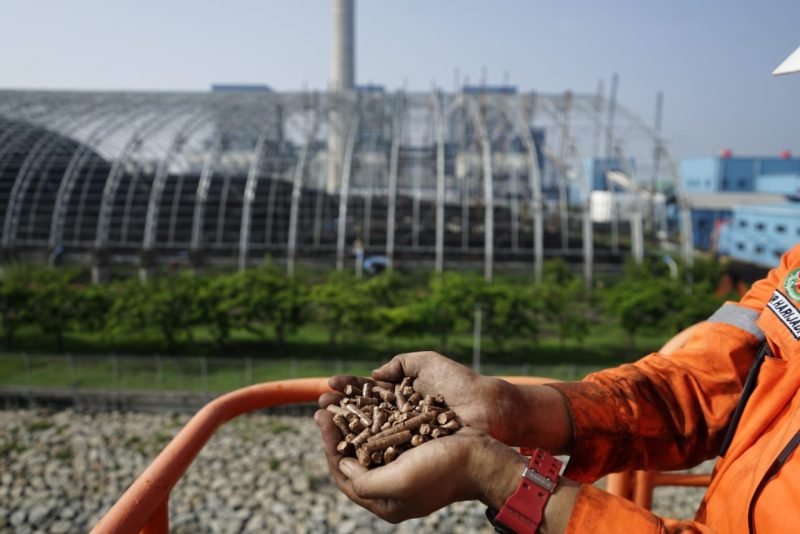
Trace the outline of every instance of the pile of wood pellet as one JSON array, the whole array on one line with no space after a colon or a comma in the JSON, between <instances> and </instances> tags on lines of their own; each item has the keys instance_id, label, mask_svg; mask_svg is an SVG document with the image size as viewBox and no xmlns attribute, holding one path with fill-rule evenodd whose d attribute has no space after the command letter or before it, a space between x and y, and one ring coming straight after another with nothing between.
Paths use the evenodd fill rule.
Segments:
<instances>
[{"instance_id":1,"label":"pile of wood pellet","mask_svg":"<svg viewBox=\"0 0 800 534\"><path fill-rule=\"evenodd\" d=\"M338 445L337 449L342 455L357 457L360 463L366 467L374 467L390 463L408 448L421 445L427 441L445 436L460 429L462 425L459 418L446 405L441 395L421 395L411 386L412 378L406 377L391 390L371 383L365 383L361 389L350 385L345 387L344 396L338 405L331 404L326 408L334 414L333 422L341 431L344 438Z\"/></svg>"}]
</instances>

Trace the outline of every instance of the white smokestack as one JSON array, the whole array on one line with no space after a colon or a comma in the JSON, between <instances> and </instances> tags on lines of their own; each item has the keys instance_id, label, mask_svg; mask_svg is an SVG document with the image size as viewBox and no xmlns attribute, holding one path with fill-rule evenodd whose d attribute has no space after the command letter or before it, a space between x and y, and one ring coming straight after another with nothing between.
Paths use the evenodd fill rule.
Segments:
<instances>
[{"instance_id":1,"label":"white smokestack","mask_svg":"<svg viewBox=\"0 0 800 534\"><path fill-rule=\"evenodd\" d=\"M333 0L333 35L332 58L332 89L336 91L355 89L355 21L354 0Z\"/></svg>"},{"instance_id":2,"label":"white smokestack","mask_svg":"<svg viewBox=\"0 0 800 534\"><path fill-rule=\"evenodd\" d=\"M336 93L355 89L355 54L354 39L355 25L354 0L333 0L333 18L332 71L331 90ZM334 192L340 180L341 167L343 154L343 140L344 134L342 116L335 102L329 111L328 156L328 172L326 189L330 193Z\"/></svg>"}]
</instances>

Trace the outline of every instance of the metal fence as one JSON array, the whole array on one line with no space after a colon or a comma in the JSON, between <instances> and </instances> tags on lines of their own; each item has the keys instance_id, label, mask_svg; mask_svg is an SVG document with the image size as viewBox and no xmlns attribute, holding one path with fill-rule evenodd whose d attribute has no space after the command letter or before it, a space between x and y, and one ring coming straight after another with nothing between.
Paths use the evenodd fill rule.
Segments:
<instances>
[{"instance_id":1,"label":"metal fence","mask_svg":"<svg viewBox=\"0 0 800 534\"><path fill-rule=\"evenodd\" d=\"M366 375L383 362L333 359L319 360L292 358L278 359L206 357L91 355L47 355L19 353L15 354L0 354L0 386L52 387L57 388L211 392L222 392L261 382L291 378L326 376L341 374ZM496 365L485 361L480 370L487 375L545 376L561 380L578 379L602 367L566 364L545 366L532 364L512 365Z\"/></svg>"}]
</instances>

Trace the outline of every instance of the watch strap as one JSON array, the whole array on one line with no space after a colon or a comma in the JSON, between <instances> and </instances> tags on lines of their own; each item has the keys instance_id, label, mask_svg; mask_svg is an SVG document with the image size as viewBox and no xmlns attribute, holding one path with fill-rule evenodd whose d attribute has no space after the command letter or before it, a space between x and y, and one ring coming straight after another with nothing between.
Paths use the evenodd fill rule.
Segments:
<instances>
[{"instance_id":1,"label":"watch strap","mask_svg":"<svg viewBox=\"0 0 800 534\"><path fill-rule=\"evenodd\" d=\"M488 520L498 534L516 534L515 532L501 523L497 521L496 517L499 511L491 507L487 507L485 514Z\"/></svg>"},{"instance_id":2,"label":"watch strap","mask_svg":"<svg viewBox=\"0 0 800 534\"><path fill-rule=\"evenodd\" d=\"M562 462L548 453L540 449L536 449L522 474L522 480L514 493L506 501L495 517L495 521L519 534L534 534L542 522L545 506L551 494L555 491Z\"/></svg>"}]
</instances>

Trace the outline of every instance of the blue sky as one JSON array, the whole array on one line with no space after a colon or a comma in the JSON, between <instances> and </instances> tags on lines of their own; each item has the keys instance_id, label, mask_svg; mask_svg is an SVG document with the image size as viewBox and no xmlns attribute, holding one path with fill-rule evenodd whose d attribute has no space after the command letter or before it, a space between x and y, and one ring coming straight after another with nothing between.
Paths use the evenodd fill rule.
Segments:
<instances>
[{"instance_id":1,"label":"blue sky","mask_svg":"<svg viewBox=\"0 0 800 534\"><path fill-rule=\"evenodd\" d=\"M428 89L434 83L452 90L455 70L477 83L485 67L490 83L502 83L505 73L522 90L594 92L601 77L608 83L612 72L620 73L619 101L652 122L657 90L665 91L665 133L679 156L706 155L727 147L740 154L776 154L787 147L800 156L800 75L774 78L769 73L800 44L800 0L734 1L565 0L544 2L516 0L357 0L357 82L382 83L392 90L405 84L412 89ZM0 4L0 88L206 90L212 82L264 82L276 89L325 88L330 70L331 0L72 0L3 0Z\"/></svg>"}]
</instances>

